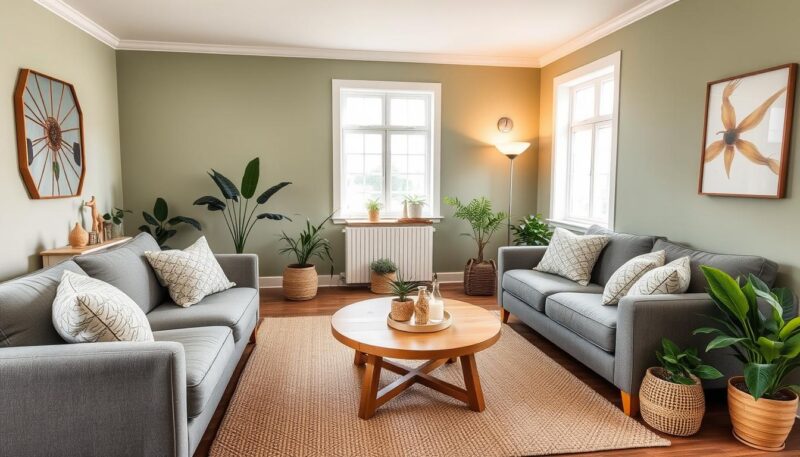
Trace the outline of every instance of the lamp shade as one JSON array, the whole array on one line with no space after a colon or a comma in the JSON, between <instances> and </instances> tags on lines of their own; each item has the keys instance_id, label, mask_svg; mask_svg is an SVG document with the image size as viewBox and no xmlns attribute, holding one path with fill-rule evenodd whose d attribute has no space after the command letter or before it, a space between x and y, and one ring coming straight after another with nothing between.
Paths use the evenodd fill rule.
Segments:
<instances>
[{"instance_id":1,"label":"lamp shade","mask_svg":"<svg viewBox=\"0 0 800 457\"><path fill-rule=\"evenodd\" d=\"M510 142L508 143L497 144L496 147L501 153L512 158L514 158L520 155L524 152L530 147L530 143L526 142Z\"/></svg>"}]
</instances>

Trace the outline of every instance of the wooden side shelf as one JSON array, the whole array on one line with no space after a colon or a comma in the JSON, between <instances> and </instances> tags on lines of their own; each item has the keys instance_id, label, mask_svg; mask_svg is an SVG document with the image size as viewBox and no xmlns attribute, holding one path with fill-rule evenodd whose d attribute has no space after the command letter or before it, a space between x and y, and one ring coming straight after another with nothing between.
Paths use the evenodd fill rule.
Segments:
<instances>
[{"instance_id":1,"label":"wooden side shelf","mask_svg":"<svg viewBox=\"0 0 800 457\"><path fill-rule=\"evenodd\" d=\"M69 259L75 256L97 252L125 242L132 238L123 236L111 239L102 243L87 246L79 248L75 248L68 246L58 248L50 249L40 252L44 267L48 267Z\"/></svg>"}]
</instances>

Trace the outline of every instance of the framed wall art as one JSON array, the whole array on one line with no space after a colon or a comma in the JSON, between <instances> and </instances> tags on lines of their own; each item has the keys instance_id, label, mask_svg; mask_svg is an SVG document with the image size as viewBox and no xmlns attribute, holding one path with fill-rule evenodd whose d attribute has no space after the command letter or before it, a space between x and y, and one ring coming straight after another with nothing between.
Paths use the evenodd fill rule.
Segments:
<instances>
[{"instance_id":1,"label":"framed wall art","mask_svg":"<svg viewBox=\"0 0 800 457\"><path fill-rule=\"evenodd\" d=\"M31 198L40 199L73 197L81 194L85 173L85 156L82 112L73 85L30 69L21 69L14 97L19 168L25 185Z\"/></svg>"},{"instance_id":2,"label":"framed wall art","mask_svg":"<svg viewBox=\"0 0 800 457\"><path fill-rule=\"evenodd\" d=\"M699 187L699 194L712 195L763 198L784 198L787 174L792 123L797 64L788 64L707 83L706 112Z\"/></svg>"}]
</instances>

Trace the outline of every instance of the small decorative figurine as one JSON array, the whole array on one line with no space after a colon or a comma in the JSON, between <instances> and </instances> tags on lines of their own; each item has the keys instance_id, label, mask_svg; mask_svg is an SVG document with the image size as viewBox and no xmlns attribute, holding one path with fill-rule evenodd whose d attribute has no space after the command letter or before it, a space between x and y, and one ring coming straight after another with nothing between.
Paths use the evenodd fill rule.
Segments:
<instances>
[{"instance_id":1,"label":"small decorative figurine","mask_svg":"<svg viewBox=\"0 0 800 457\"><path fill-rule=\"evenodd\" d=\"M91 231L97 233L97 242L100 243L104 241L103 236L103 220L98 211L95 196L92 197L85 205L91 208L91 213L92 227Z\"/></svg>"}]
</instances>

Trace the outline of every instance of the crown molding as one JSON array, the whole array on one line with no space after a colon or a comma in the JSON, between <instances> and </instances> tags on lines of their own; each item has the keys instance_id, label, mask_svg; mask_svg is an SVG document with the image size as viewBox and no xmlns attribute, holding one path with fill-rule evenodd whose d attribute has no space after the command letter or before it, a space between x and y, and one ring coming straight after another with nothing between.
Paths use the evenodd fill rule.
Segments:
<instances>
[{"instance_id":1,"label":"crown molding","mask_svg":"<svg viewBox=\"0 0 800 457\"><path fill-rule=\"evenodd\" d=\"M61 0L33 0L38 4L78 28L110 47L116 49L120 41L116 36L92 20Z\"/></svg>"},{"instance_id":2,"label":"crown molding","mask_svg":"<svg viewBox=\"0 0 800 457\"><path fill-rule=\"evenodd\" d=\"M554 49L541 56L538 60L538 66L543 67L584 47L604 37L675 3L680 0L648 0L633 8Z\"/></svg>"}]
</instances>

